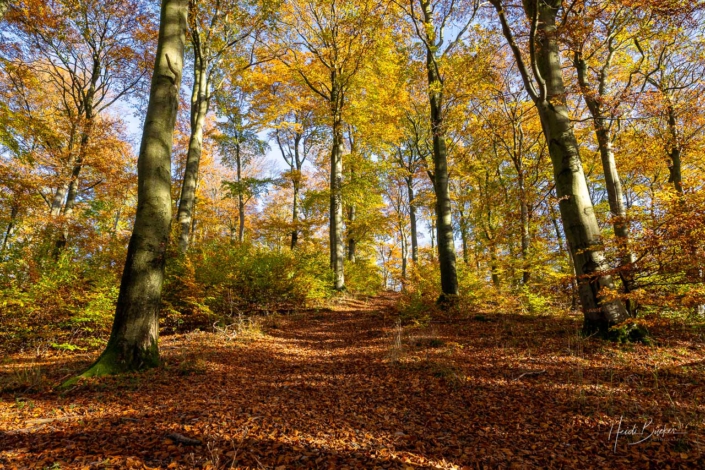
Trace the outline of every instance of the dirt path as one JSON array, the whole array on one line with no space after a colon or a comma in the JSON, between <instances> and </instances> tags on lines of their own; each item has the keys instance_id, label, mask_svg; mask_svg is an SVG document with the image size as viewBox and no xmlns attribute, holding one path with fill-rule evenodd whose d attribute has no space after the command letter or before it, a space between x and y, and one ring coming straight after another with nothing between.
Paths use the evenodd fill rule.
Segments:
<instances>
[{"instance_id":1,"label":"dirt path","mask_svg":"<svg viewBox=\"0 0 705 470\"><path fill-rule=\"evenodd\" d=\"M231 340L222 334L196 333L162 339L164 367L146 373L94 381L62 396L53 392L5 393L0 396L0 468L255 468L637 468L696 468L705 464L702 453L703 410L703 350L686 338L668 346L669 359L665 361L662 348L620 347L579 339L575 334L577 320L498 315L467 319L457 324L398 328L391 307L397 299L392 295L369 301L348 301L331 310L265 320L261 333L252 329ZM608 439L610 427L622 416L624 429L652 419L651 431L660 426L678 426L680 434L628 447L624 436L613 453L614 439ZM34 359L53 378L81 365L71 356ZM18 373L29 358L18 357L0 370L5 376ZM202 441L200 446L186 446L165 437L174 433ZM659 369L658 383L654 383L653 368Z\"/></svg>"}]
</instances>

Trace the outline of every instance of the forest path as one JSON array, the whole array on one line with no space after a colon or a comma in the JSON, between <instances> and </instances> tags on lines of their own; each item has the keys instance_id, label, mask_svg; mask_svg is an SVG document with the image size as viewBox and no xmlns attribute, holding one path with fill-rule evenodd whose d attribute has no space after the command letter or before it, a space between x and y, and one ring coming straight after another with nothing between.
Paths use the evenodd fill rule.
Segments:
<instances>
[{"instance_id":1,"label":"forest path","mask_svg":"<svg viewBox=\"0 0 705 470\"><path fill-rule=\"evenodd\" d=\"M395 293L367 300L342 300L329 309L265 319L261 332L252 329L232 339L217 333L196 333L162 338L163 367L140 374L94 380L64 395L52 391L0 394L0 467L35 468L372 468L629 468L644 466L695 468L705 463L699 444L703 428L703 370L701 366L660 373L658 386L653 384L653 366L661 360L654 350L637 346L628 350L576 337L577 319L506 315L470 316L457 323L399 327L394 309L400 297ZM615 455L607 432L624 414L625 423L642 425L645 416L653 420L653 427L680 422L688 431L687 443L649 441L629 448L622 440ZM49 374L65 374L70 357L41 359ZM201 440L202 446L185 446L165 437L173 433ZM704 358L701 350L678 353L683 364ZM673 406L664 405L667 394Z\"/></svg>"}]
</instances>

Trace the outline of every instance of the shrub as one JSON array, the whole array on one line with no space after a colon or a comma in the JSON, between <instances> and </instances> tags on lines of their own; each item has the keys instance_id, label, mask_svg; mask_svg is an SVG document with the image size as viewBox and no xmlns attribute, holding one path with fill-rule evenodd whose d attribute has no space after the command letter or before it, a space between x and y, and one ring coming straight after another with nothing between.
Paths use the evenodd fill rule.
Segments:
<instances>
[{"instance_id":1,"label":"shrub","mask_svg":"<svg viewBox=\"0 0 705 470\"><path fill-rule=\"evenodd\" d=\"M165 291L164 324L175 329L186 329L198 326L209 326L226 317L232 317L242 312L265 312L294 310L316 304L330 296L332 279L326 254L317 251L304 249L275 251L265 247L247 244L212 243L168 263Z\"/></svg>"}]
</instances>

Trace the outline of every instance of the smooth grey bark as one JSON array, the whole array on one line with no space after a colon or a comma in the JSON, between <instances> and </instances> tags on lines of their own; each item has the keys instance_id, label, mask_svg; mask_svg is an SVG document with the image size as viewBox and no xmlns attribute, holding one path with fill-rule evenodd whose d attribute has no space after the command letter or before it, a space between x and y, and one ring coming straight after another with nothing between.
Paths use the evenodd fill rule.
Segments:
<instances>
[{"instance_id":1,"label":"smooth grey bark","mask_svg":"<svg viewBox=\"0 0 705 470\"><path fill-rule=\"evenodd\" d=\"M510 155L517 173L517 187L519 193L521 242L521 249L522 265L521 269L522 275L522 285L528 285L531 275L531 269L529 257L529 251L531 242L529 222L530 214L526 184L526 173L523 162L523 152L524 132L520 122L513 122L514 130L516 135L515 139L517 144Z\"/></svg>"},{"instance_id":2,"label":"smooth grey bark","mask_svg":"<svg viewBox=\"0 0 705 470\"><path fill-rule=\"evenodd\" d=\"M463 262L465 265L469 265L469 253L468 236L469 238L468 229L468 222L465 216L465 213L462 208L458 208L459 220L459 225L462 247L462 252Z\"/></svg>"},{"instance_id":3,"label":"smooth grey bark","mask_svg":"<svg viewBox=\"0 0 705 470\"><path fill-rule=\"evenodd\" d=\"M441 279L441 295L439 300L442 304L458 294L458 284L456 268L456 258L454 238L452 223L452 211L449 184L447 154L443 110L443 83L438 71L434 54L434 48L426 46L426 63L433 148L433 164L432 181L436 198L435 208L436 214L436 232ZM430 2L422 2L424 21L426 25L432 25L434 17Z\"/></svg>"},{"instance_id":4,"label":"smooth grey bark","mask_svg":"<svg viewBox=\"0 0 705 470\"><path fill-rule=\"evenodd\" d=\"M401 274L402 280L406 280L407 276L408 256L408 242L406 236L405 230L404 229L404 225L400 223L400 235L401 251L402 267Z\"/></svg>"},{"instance_id":5,"label":"smooth grey bark","mask_svg":"<svg viewBox=\"0 0 705 470\"><path fill-rule=\"evenodd\" d=\"M138 197L136 217L128 248L111 335L106 348L97 361L81 377L94 376L155 367L159 364L158 334L158 319L164 273L165 255L171 220L171 155L182 72L185 36L187 24L188 0L162 0L159 36L149 99L138 161ZM63 385L71 385L77 379L72 379Z\"/></svg>"},{"instance_id":6,"label":"smooth grey bark","mask_svg":"<svg viewBox=\"0 0 705 470\"><path fill-rule=\"evenodd\" d=\"M410 225L411 259L414 264L418 263L418 235L417 218L416 197L414 189L414 176L416 172L421 164L422 158L414 149L418 145L410 145L405 153L401 146L397 146L395 160L406 173L404 180L407 191L407 201L409 209L409 219Z\"/></svg>"},{"instance_id":7,"label":"smooth grey bark","mask_svg":"<svg viewBox=\"0 0 705 470\"><path fill-rule=\"evenodd\" d=\"M293 181L293 190L292 213L292 223L294 227L292 231L291 238L290 248L294 250L298 242L298 235L299 231L297 227L299 215L298 214L298 201L300 189L299 187L300 185L298 181Z\"/></svg>"},{"instance_id":8,"label":"smooth grey bark","mask_svg":"<svg viewBox=\"0 0 705 470\"><path fill-rule=\"evenodd\" d=\"M605 259L600 232L584 173L577 143L566 103L566 96L561 67L557 37L556 17L562 0L524 0L524 10L531 24L531 29L529 42L531 77L507 21L501 0L491 0L500 18L504 35L512 50L526 88L536 105L552 161L561 216L569 247L572 252L579 284L580 297L584 318L584 332L590 334L594 332L606 333L610 327L627 319L629 315L621 301L603 299L600 293L603 288L615 288L611 276L605 273L608 267Z\"/></svg>"},{"instance_id":9,"label":"smooth grey bark","mask_svg":"<svg viewBox=\"0 0 705 470\"><path fill-rule=\"evenodd\" d=\"M244 240L245 224L246 213L245 215L245 205L246 203L243 192L239 190L238 195L238 219L239 223L238 228L238 240L241 244ZM240 186L242 183L242 170L243 164L240 144L238 140L235 147L236 157L236 162L237 182Z\"/></svg>"},{"instance_id":10,"label":"smooth grey bark","mask_svg":"<svg viewBox=\"0 0 705 470\"><path fill-rule=\"evenodd\" d=\"M208 65L200 53L196 52L194 63L194 81L191 99L190 133L186 164L182 181L177 216L179 231L179 250L183 252L187 251L191 240L191 228L193 224L193 215L198 179L200 161L202 153L203 137L206 116L208 112L210 101ZM198 44L194 44L194 49L199 48Z\"/></svg>"},{"instance_id":11,"label":"smooth grey bark","mask_svg":"<svg viewBox=\"0 0 705 470\"><path fill-rule=\"evenodd\" d=\"M347 224L347 261L354 263L356 260L356 255L357 241L354 226L357 214L355 203L353 202L348 205ZM356 142L353 136L353 131L352 126L348 126L348 138L350 149L350 156L353 157L356 153ZM349 184L353 184L356 178L354 158L351 158L348 177L349 179Z\"/></svg>"},{"instance_id":12,"label":"smooth grey bark","mask_svg":"<svg viewBox=\"0 0 705 470\"><path fill-rule=\"evenodd\" d=\"M302 138L301 133L296 133L294 144L294 152L292 164L292 171L295 169L297 173L292 179L293 192L292 209L292 220L293 228L291 236L291 244L290 246L292 250L296 247L298 240L298 235L299 231L297 226L299 217L298 212L298 203L301 179L301 174L303 163L299 149L299 145Z\"/></svg>"},{"instance_id":13,"label":"smooth grey bark","mask_svg":"<svg viewBox=\"0 0 705 470\"><path fill-rule=\"evenodd\" d=\"M520 213L521 235L521 251L523 264L522 267L522 282L525 286L529 283L531 275L531 268L529 260L529 252L531 239L530 235L529 218L529 209L527 201L527 196L525 186L525 176L523 170L519 174L519 179L518 183L520 196Z\"/></svg>"},{"instance_id":14,"label":"smooth grey bark","mask_svg":"<svg viewBox=\"0 0 705 470\"><path fill-rule=\"evenodd\" d=\"M219 23L227 20L231 13L228 9L231 5L226 2L217 2L207 9L208 20L202 25L200 15L200 2L191 3L190 41L194 55L194 79L191 97L190 134L186 165L181 185L177 217L179 228L179 249L182 253L187 251L191 242L193 229L195 225L195 214L196 196L205 124L213 94L219 89L220 84L212 86L212 80L224 58L225 54L237 44L249 38L261 26L259 12L252 18L256 20L243 30ZM254 65L254 55L250 55L250 62L244 68Z\"/></svg>"},{"instance_id":15,"label":"smooth grey bark","mask_svg":"<svg viewBox=\"0 0 705 470\"><path fill-rule=\"evenodd\" d=\"M430 222L430 226L431 250L430 254L432 262L433 260L434 262L436 255L436 225L435 218L431 218Z\"/></svg>"},{"instance_id":16,"label":"smooth grey bark","mask_svg":"<svg viewBox=\"0 0 705 470\"><path fill-rule=\"evenodd\" d=\"M281 137L279 130L275 130L275 138L283 158L288 165L291 173L291 179L293 191L292 208L292 227L290 249L294 250L297 245L299 234L298 224L299 220L299 196L301 188L301 181L303 165L308 153L310 149L306 144L306 139L303 132L297 131L293 133L293 142L288 143L286 149ZM295 117L297 123L303 123L306 119L300 119L297 114ZM303 151L300 147L303 142Z\"/></svg>"},{"instance_id":17,"label":"smooth grey bark","mask_svg":"<svg viewBox=\"0 0 705 470\"><path fill-rule=\"evenodd\" d=\"M418 245L417 222L415 199L415 195L413 187L413 176L406 177L409 209L410 226L411 248L411 257L414 264L418 263Z\"/></svg>"},{"instance_id":18,"label":"smooth grey bark","mask_svg":"<svg viewBox=\"0 0 705 470\"><path fill-rule=\"evenodd\" d=\"M625 293L632 292L634 282L632 273L633 265L636 260L634 254L630 252L628 245L629 241L629 230L624 194L615 159L611 125L603 105L607 91L608 70L611 64L613 50L610 42L608 56L599 73L597 87L592 86L589 81L587 64L579 52L575 53L574 63L577 73L580 90L591 115L600 153L609 205L613 221L613 227L619 252L620 275ZM636 313L631 301L627 301L627 307L632 315Z\"/></svg>"},{"instance_id":19,"label":"smooth grey bark","mask_svg":"<svg viewBox=\"0 0 705 470\"><path fill-rule=\"evenodd\" d=\"M333 117L333 144L331 154L330 193L330 220L329 227L330 245L331 267L334 273L334 289L339 290L345 289L344 278L345 244L343 225L343 211L342 188L343 166L342 157L344 148L342 122L339 108L336 104L339 100L338 91L335 87L331 94L333 98L331 105ZM331 79L334 84L336 79Z\"/></svg>"},{"instance_id":20,"label":"smooth grey bark","mask_svg":"<svg viewBox=\"0 0 705 470\"><path fill-rule=\"evenodd\" d=\"M669 183L673 184L674 188L679 194L683 194L682 178L681 149L679 143L677 121L674 107L668 96L667 99L668 102L667 107L668 127L671 139L671 141L668 149L668 155L670 159L669 170Z\"/></svg>"},{"instance_id":21,"label":"smooth grey bark","mask_svg":"<svg viewBox=\"0 0 705 470\"><path fill-rule=\"evenodd\" d=\"M351 232L348 237L347 246L347 260L354 263L356 260L356 252L357 242L353 234ZM348 209L348 219L349 225L354 224L356 217L356 207L352 204Z\"/></svg>"},{"instance_id":22,"label":"smooth grey bark","mask_svg":"<svg viewBox=\"0 0 705 470\"><path fill-rule=\"evenodd\" d=\"M496 156L498 156L498 146L500 142L512 161L517 174L517 185L520 214L520 233L521 255L522 262L520 270L521 274L521 283L524 285L528 284L531 276L531 267L529 257L529 252L531 243L530 230L530 208L528 202L528 196L526 188L526 170L524 166L524 148L525 136L520 117L515 110L511 110L506 113L512 125L512 140L508 142L502 138L495 137L493 143L493 149ZM500 183L504 191L507 204L513 204L513 198L500 176ZM510 239L510 253L513 249L513 239Z\"/></svg>"}]
</instances>

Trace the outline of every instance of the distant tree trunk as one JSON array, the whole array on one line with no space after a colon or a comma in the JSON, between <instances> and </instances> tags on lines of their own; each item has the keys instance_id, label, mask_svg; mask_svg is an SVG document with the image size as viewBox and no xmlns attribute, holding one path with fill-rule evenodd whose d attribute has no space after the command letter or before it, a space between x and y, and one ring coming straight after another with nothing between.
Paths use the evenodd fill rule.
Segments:
<instances>
[{"instance_id":1,"label":"distant tree trunk","mask_svg":"<svg viewBox=\"0 0 705 470\"><path fill-rule=\"evenodd\" d=\"M354 263L356 260L356 240L353 234L351 233L348 238L348 261ZM356 214L356 207L353 205L351 205L348 210L348 220L351 226L355 222Z\"/></svg>"},{"instance_id":2,"label":"distant tree trunk","mask_svg":"<svg viewBox=\"0 0 705 470\"><path fill-rule=\"evenodd\" d=\"M503 32L513 51L526 87L537 107L553 166L561 215L569 246L572 252L579 284L581 302L584 315L584 331L589 334L595 332L606 333L610 326L617 324L629 317L622 301L601 299L600 293L601 289L614 287L611 276L604 273L608 267L604 255L600 231L594 211L568 109L558 46L556 19L562 0L524 0L524 9L532 25L530 53L534 78L531 78L507 22L500 0L491 0L501 20Z\"/></svg>"},{"instance_id":3,"label":"distant tree trunk","mask_svg":"<svg viewBox=\"0 0 705 470\"><path fill-rule=\"evenodd\" d=\"M501 280L498 261L497 252L497 243L496 238L488 228L484 228L484 238L487 240L490 257L490 270L492 282L496 289L501 287Z\"/></svg>"},{"instance_id":4,"label":"distant tree trunk","mask_svg":"<svg viewBox=\"0 0 705 470\"><path fill-rule=\"evenodd\" d=\"M68 189L66 201L63 211L64 215L69 216L72 214L78 194L79 179L80 173L83 167L88 149L88 146L93 130L95 118L94 111L94 103L96 90L102 71L100 62L96 59L94 59L92 70L91 80L89 88L85 96L83 105L84 109L84 116L85 120L81 137L78 158L74 165Z\"/></svg>"},{"instance_id":5,"label":"distant tree trunk","mask_svg":"<svg viewBox=\"0 0 705 470\"><path fill-rule=\"evenodd\" d=\"M115 238L119 225L120 220L122 213L122 206L123 205L119 206L116 214L114 220L113 227L111 233L111 238Z\"/></svg>"},{"instance_id":6,"label":"distant tree trunk","mask_svg":"<svg viewBox=\"0 0 705 470\"><path fill-rule=\"evenodd\" d=\"M128 247L126 263L124 268L112 331L106 348L97 361L82 376L95 376L153 367L159 364L158 335L158 320L164 271L166 246L168 242L171 219L171 154L182 71L185 35L187 24L188 0L163 0L155 64L138 162L138 194L137 211L132 235ZM74 379L63 384L67 386L74 383Z\"/></svg>"},{"instance_id":7,"label":"distant tree trunk","mask_svg":"<svg viewBox=\"0 0 705 470\"><path fill-rule=\"evenodd\" d=\"M241 244L244 240L245 222L246 213L245 215L245 201L243 192L241 187L242 179L242 158L240 145L238 142L235 147L236 153L236 161L237 181L240 189L238 193L238 211L239 215L238 219L239 223L238 236L238 240Z\"/></svg>"},{"instance_id":8,"label":"distant tree trunk","mask_svg":"<svg viewBox=\"0 0 705 470\"><path fill-rule=\"evenodd\" d=\"M50 215L55 217L60 215L63 209L70 186L73 181L73 173L78 156L76 153L76 143L78 131L76 123L74 123L71 128L68 145L67 148L69 156L68 166L71 168L72 174L65 182L62 181L53 196L50 211Z\"/></svg>"},{"instance_id":9,"label":"distant tree trunk","mask_svg":"<svg viewBox=\"0 0 705 470\"><path fill-rule=\"evenodd\" d=\"M418 264L418 246L417 223L415 200L415 195L413 187L413 177L407 177L406 179L407 185L409 209L410 225L411 247L411 257L414 264Z\"/></svg>"},{"instance_id":10,"label":"distant tree trunk","mask_svg":"<svg viewBox=\"0 0 705 470\"><path fill-rule=\"evenodd\" d=\"M353 201L348 206L347 239L347 261L354 263L356 260L356 251L357 241L355 237L354 225L356 218L356 207ZM349 167L349 183L353 183L356 177L354 161L356 154L356 143L352 135L352 130L350 127L348 133L350 149L351 161Z\"/></svg>"},{"instance_id":11,"label":"distant tree trunk","mask_svg":"<svg viewBox=\"0 0 705 470\"><path fill-rule=\"evenodd\" d=\"M452 212L449 185L443 109L442 81L436 68L433 48L427 48L426 56L426 65L428 81L431 125L433 145L433 185L436 198L436 230L441 278L441 296L438 301L442 303L449 300L449 296L456 296L458 292L458 285L456 269L456 258L452 220ZM423 7L424 20L426 24L433 25L433 14L430 3L424 2Z\"/></svg>"},{"instance_id":12,"label":"distant tree trunk","mask_svg":"<svg viewBox=\"0 0 705 470\"><path fill-rule=\"evenodd\" d=\"M208 70L207 65L199 51L200 46L193 44L196 51L194 63L194 82L192 91L190 124L191 130L187 155L186 165L182 181L177 217L180 231L179 236L179 250L183 252L187 251L191 240L191 230L198 178L200 161L202 155L203 135L206 117L208 112L210 96L209 97Z\"/></svg>"},{"instance_id":13,"label":"distant tree trunk","mask_svg":"<svg viewBox=\"0 0 705 470\"><path fill-rule=\"evenodd\" d=\"M531 275L531 269L529 257L529 253L531 238L529 228L529 210L525 185L525 176L523 166L520 166L519 176L518 180L520 204L521 243L522 267L522 284L526 285L529 283Z\"/></svg>"},{"instance_id":14,"label":"distant tree trunk","mask_svg":"<svg viewBox=\"0 0 705 470\"><path fill-rule=\"evenodd\" d=\"M343 166L342 159L344 146L341 110L341 104L343 99L342 92L334 85L331 95L331 111L333 119L332 125L333 137L333 144L331 154L330 193L330 222L329 229L331 264L334 274L334 289L339 290L345 289L344 278L345 244L343 226L343 213L342 188ZM336 84L338 78L332 77L331 83Z\"/></svg>"},{"instance_id":15,"label":"distant tree trunk","mask_svg":"<svg viewBox=\"0 0 705 470\"><path fill-rule=\"evenodd\" d=\"M403 223L400 223L400 233L401 251L402 269L401 273L402 281L402 287L403 285L403 281L407 279L408 253L408 243L404 229Z\"/></svg>"},{"instance_id":16,"label":"distant tree trunk","mask_svg":"<svg viewBox=\"0 0 705 470\"><path fill-rule=\"evenodd\" d=\"M100 62L97 57L94 57L91 72L90 85L83 99L82 105L84 122L82 124L82 131L78 151L78 156L74 162L69 183L66 189L66 200L61 212L67 219L71 218L78 195L79 182L79 177L85 161L89 143L93 130L95 117L94 112L94 103L97 86L102 73L102 67ZM59 253L67 244L69 235L68 226L64 225L61 233L55 243L55 257L58 257Z\"/></svg>"},{"instance_id":17,"label":"distant tree trunk","mask_svg":"<svg viewBox=\"0 0 705 470\"><path fill-rule=\"evenodd\" d=\"M678 142L678 133L677 122L674 108L669 99L667 108L668 124L669 132L671 135L670 149L668 151L668 155L670 159L669 172L670 174L668 182L673 184L676 191L681 195L683 194L681 162L681 149Z\"/></svg>"},{"instance_id":18,"label":"distant tree trunk","mask_svg":"<svg viewBox=\"0 0 705 470\"><path fill-rule=\"evenodd\" d=\"M11 209L10 219L7 226L3 239L2 245L0 248L0 253L4 252L7 246L10 237L15 226L17 216L19 212L19 205L15 203L16 204L12 204Z\"/></svg>"},{"instance_id":19,"label":"distant tree trunk","mask_svg":"<svg viewBox=\"0 0 705 470\"><path fill-rule=\"evenodd\" d=\"M490 265L492 283L498 290L501 286L501 278L499 272L497 253L496 245L492 242L489 248L490 252Z\"/></svg>"},{"instance_id":20,"label":"distant tree trunk","mask_svg":"<svg viewBox=\"0 0 705 470\"><path fill-rule=\"evenodd\" d=\"M431 218L430 224L431 252L431 261L434 261L436 256L436 228L435 219Z\"/></svg>"},{"instance_id":21,"label":"distant tree trunk","mask_svg":"<svg viewBox=\"0 0 705 470\"><path fill-rule=\"evenodd\" d=\"M461 239L462 247L463 262L466 266L469 265L469 256L468 233L468 229L467 222L463 209L458 209L459 217L459 223Z\"/></svg>"},{"instance_id":22,"label":"distant tree trunk","mask_svg":"<svg viewBox=\"0 0 705 470\"><path fill-rule=\"evenodd\" d=\"M292 219L292 223L294 226L291 236L291 242L290 246L292 250L296 247L298 239L298 230L297 226L298 222L298 206L299 188L299 184L296 180L293 184L293 196Z\"/></svg>"}]
</instances>

